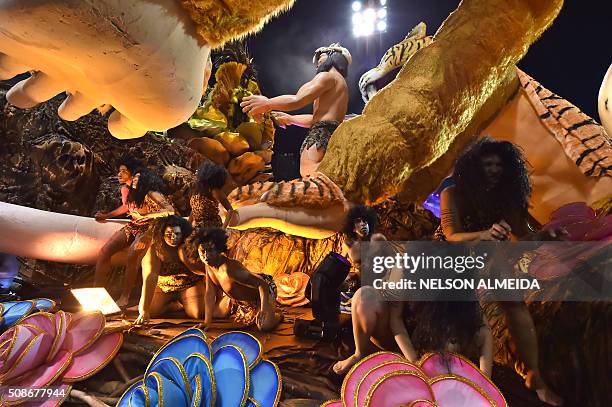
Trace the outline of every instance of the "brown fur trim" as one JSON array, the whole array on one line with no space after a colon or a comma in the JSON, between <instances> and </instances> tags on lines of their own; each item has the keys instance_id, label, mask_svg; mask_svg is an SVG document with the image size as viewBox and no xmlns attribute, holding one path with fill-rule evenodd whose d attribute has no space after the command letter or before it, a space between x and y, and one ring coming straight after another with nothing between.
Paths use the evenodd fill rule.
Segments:
<instances>
[{"instance_id":1,"label":"brown fur trim","mask_svg":"<svg viewBox=\"0 0 612 407\"><path fill-rule=\"evenodd\" d=\"M293 4L295 0L180 0L182 5L196 25L198 34L213 48L221 47L226 42L244 37L248 34L258 32L269 19L289 9Z\"/></svg>"}]
</instances>

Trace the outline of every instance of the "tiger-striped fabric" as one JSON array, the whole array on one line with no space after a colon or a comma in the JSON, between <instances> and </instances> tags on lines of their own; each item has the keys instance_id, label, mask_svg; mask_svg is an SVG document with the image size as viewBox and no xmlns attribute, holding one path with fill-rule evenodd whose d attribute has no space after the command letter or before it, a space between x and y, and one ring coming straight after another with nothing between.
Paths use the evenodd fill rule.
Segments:
<instances>
[{"instance_id":1,"label":"tiger-striped fabric","mask_svg":"<svg viewBox=\"0 0 612 407\"><path fill-rule=\"evenodd\" d=\"M581 111L567 100L545 88L539 83L528 75L517 68L519 79L525 92L543 124L547 127L562 146L567 156L576 163L576 164L585 175L595 177L612 176L612 142L601 125Z\"/></svg>"},{"instance_id":2,"label":"tiger-striped fabric","mask_svg":"<svg viewBox=\"0 0 612 407\"><path fill-rule=\"evenodd\" d=\"M317 173L299 180L276 182L278 183L269 182L252 184L239 187L231 192L228 198L233 207L239 207L260 202L265 202L271 206L282 207L297 207L317 209L327 208L336 204L344 203L345 199L343 194L339 187L334 183L325 175L321 173Z\"/></svg>"},{"instance_id":3,"label":"tiger-striped fabric","mask_svg":"<svg viewBox=\"0 0 612 407\"><path fill-rule=\"evenodd\" d=\"M419 50L429 45L433 40L433 36L426 36L426 25L423 21L416 25L401 42L391 47L383 56L378 66L381 69L386 72L390 72L395 69L402 66Z\"/></svg>"},{"instance_id":4,"label":"tiger-striped fabric","mask_svg":"<svg viewBox=\"0 0 612 407\"><path fill-rule=\"evenodd\" d=\"M228 195L228 199L234 208L250 205L258 203L262 195L266 192L275 187L277 183L271 182L257 182L236 188Z\"/></svg>"},{"instance_id":5,"label":"tiger-striped fabric","mask_svg":"<svg viewBox=\"0 0 612 407\"><path fill-rule=\"evenodd\" d=\"M419 50L429 45L433 40L433 36L426 36L426 24L420 21L407 35L404 40L388 49L383 56L379 64L375 67L362 75L359 82L359 87L363 98L366 102L376 89L375 82L387 75L395 69L402 66Z\"/></svg>"}]
</instances>

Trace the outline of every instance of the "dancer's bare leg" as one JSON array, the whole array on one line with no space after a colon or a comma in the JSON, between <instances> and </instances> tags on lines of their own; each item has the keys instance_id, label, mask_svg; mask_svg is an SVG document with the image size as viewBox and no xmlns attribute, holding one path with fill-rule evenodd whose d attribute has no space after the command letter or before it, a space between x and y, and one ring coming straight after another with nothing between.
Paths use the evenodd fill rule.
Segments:
<instances>
[{"instance_id":1,"label":"dancer's bare leg","mask_svg":"<svg viewBox=\"0 0 612 407\"><path fill-rule=\"evenodd\" d=\"M351 314L355 344L355 353L348 358L334 364L333 369L335 373L340 375L344 374L356 363L374 350L371 340L377 341L377 345L385 347L388 346L388 341L384 339L386 331L387 335L391 335L390 331L388 315L388 304L380 299L379 295L373 287L365 286L357 290L352 299L352 307Z\"/></svg>"},{"instance_id":2,"label":"dancer's bare leg","mask_svg":"<svg viewBox=\"0 0 612 407\"><path fill-rule=\"evenodd\" d=\"M141 262L145 255L150 242L146 241L143 237L138 237L129 248L127 258L125 269L123 289L120 297L117 301L117 305L120 307L124 307L128 305L131 292L136 283Z\"/></svg>"},{"instance_id":3,"label":"dancer's bare leg","mask_svg":"<svg viewBox=\"0 0 612 407\"><path fill-rule=\"evenodd\" d=\"M318 171L319 165L323 158L325 154L326 150L322 148L317 148L317 145L313 145L309 148L304 150L301 155L300 160L300 173L302 177L308 176Z\"/></svg>"},{"instance_id":4,"label":"dancer's bare leg","mask_svg":"<svg viewBox=\"0 0 612 407\"><path fill-rule=\"evenodd\" d=\"M205 289L206 285L204 280L200 280L196 285L185 290L180 293L180 301L183 305L184 311L187 317L195 319L204 319L204 311L205 307L204 302Z\"/></svg>"},{"instance_id":5,"label":"dancer's bare leg","mask_svg":"<svg viewBox=\"0 0 612 407\"><path fill-rule=\"evenodd\" d=\"M130 241L122 229L115 232L102 248L99 252L95 270L94 281L94 287L104 287L107 282L107 277L111 264L111 257L115 254L129 246Z\"/></svg>"},{"instance_id":6,"label":"dancer's bare leg","mask_svg":"<svg viewBox=\"0 0 612 407\"><path fill-rule=\"evenodd\" d=\"M267 298L269 298L268 303L263 306L265 312L266 318L262 318L258 316L256 323L258 329L263 332L268 332L272 330L281 322L282 318L282 314L276 310L276 299L271 295Z\"/></svg>"},{"instance_id":7,"label":"dancer's bare leg","mask_svg":"<svg viewBox=\"0 0 612 407\"><path fill-rule=\"evenodd\" d=\"M543 380L539 368L539 360L537 334L534 325L533 320L525 303L521 302L501 302L500 304L506 315L509 330L512 338L515 343L519 359L525 364L527 370L526 385L529 388L535 390L541 401L554 406L559 406L563 404L563 399L552 391Z\"/></svg>"},{"instance_id":8,"label":"dancer's bare leg","mask_svg":"<svg viewBox=\"0 0 612 407\"><path fill-rule=\"evenodd\" d=\"M175 295L172 293L165 293L160 290L156 287L150 306L150 314L151 318L156 318L160 317L171 310L171 305L174 300L175 302Z\"/></svg>"},{"instance_id":9,"label":"dancer's bare leg","mask_svg":"<svg viewBox=\"0 0 612 407\"><path fill-rule=\"evenodd\" d=\"M225 319L230 316L231 306L231 302L232 300L219 289L215 289L217 290L217 301L214 307L213 312L213 319ZM202 323L197 325L198 328L205 328L204 323Z\"/></svg>"}]
</instances>

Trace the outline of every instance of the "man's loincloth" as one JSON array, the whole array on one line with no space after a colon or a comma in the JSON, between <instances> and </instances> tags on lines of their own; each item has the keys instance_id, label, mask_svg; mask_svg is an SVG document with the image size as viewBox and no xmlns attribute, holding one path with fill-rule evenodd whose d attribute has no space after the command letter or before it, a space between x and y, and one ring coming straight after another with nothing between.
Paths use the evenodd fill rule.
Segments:
<instances>
[{"instance_id":1,"label":"man's loincloth","mask_svg":"<svg viewBox=\"0 0 612 407\"><path fill-rule=\"evenodd\" d=\"M240 301L232 299L230 305L230 314L235 322L248 326L254 323L260 307L260 301ZM256 274L260 277L264 279L268 286L268 292L271 298L276 302L277 294L277 287L272 276L267 274Z\"/></svg>"},{"instance_id":2,"label":"man's loincloth","mask_svg":"<svg viewBox=\"0 0 612 407\"><path fill-rule=\"evenodd\" d=\"M301 146L300 153L302 154L304 150L308 149L314 145L318 148L326 150L329 141L333 133L340 124L336 121L327 120L325 121L321 121L316 123L310 128L308 133Z\"/></svg>"}]
</instances>

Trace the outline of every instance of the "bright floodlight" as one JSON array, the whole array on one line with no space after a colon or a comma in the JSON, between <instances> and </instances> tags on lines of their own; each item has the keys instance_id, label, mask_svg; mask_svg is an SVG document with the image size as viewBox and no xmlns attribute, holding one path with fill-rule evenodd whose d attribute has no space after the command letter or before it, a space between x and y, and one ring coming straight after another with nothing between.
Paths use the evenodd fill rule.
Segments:
<instances>
[{"instance_id":1,"label":"bright floodlight","mask_svg":"<svg viewBox=\"0 0 612 407\"><path fill-rule=\"evenodd\" d=\"M359 37L368 36L376 32L384 32L387 28L387 23L386 19L388 12L385 6L386 2L385 0L380 0L381 8L371 6L377 4L370 1L368 2L364 2L356 1L352 3L353 14L352 19L354 36Z\"/></svg>"},{"instance_id":2,"label":"bright floodlight","mask_svg":"<svg viewBox=\"0 0 612 407\"><path fill-rule=\"evenodd\" d=\"M376 20L376 13L374 10L374 9L369 8L365 10L364 9L363 16L365 21L368 22L375 22Z\"/></svg>"},{"instance_id":3,"label":"bright floodlight","mask_svg":"<svg viewBox=\"0 0 612 407\"><path fill-rule=\"evenodd\" d=\"M83 288L81 289L72 289L71 291L81 305L84 311L101 311L104 315L108 315L121 312L121 310L114 301L108 292L103 288Z\"/></svg>"}]
</instances>

